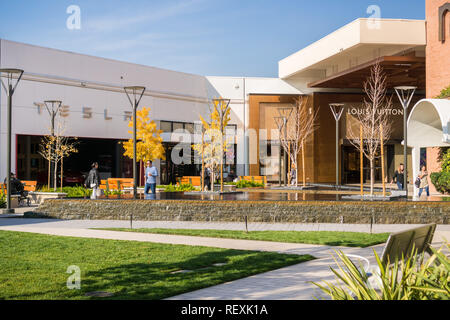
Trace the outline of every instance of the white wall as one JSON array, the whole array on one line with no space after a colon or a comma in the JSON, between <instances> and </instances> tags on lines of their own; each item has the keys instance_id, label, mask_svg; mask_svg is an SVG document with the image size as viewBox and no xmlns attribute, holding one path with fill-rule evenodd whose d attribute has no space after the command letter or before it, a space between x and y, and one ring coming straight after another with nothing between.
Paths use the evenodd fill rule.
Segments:
<instances>
[{"instance_id":1,"label":"white wall","mask_svg":"<svg viewBox=\"0 0 450 320\"><path fill-rule=\"evenodd\" d=\"M231 99L232 114L230 123L235 124L243 131L244 109L244 81L246 98L250 94L299 94L299 91L280 79L272 78L248 78L228 77L206 77L84 55L9 41L0 40L0 67L18 68L25 70L24 78L19 84L13 100L13 110L12 171L16 171L15 146L15 135L43 135L49 132L50 124L49 115L44 107L39 114L36 104L48 100L61 100L70 107L70 114L65 120L67 128L64 135L69 136L109 139L130 139L128 123L123 112L132 110L125 93L119 91L124 85L140 85L148 88L139 107L151 107L150 118L156 120L195 122L199 120L199 115L206 117L210 106L208 100L220 97ZM6 177L6 98L3 91L0 98L0 179ZM237 138L238 147L237 154L237 163L244 163L248 156L244 155L243 132ZM83 118L83 108L91 108L92 118ZM246 122L248 125L248 105L246 105ZM245 170L240 168L237 174L243 175ZM110 119L106 120L104 114L105 108Z\"/></svg>"}]
</instances>

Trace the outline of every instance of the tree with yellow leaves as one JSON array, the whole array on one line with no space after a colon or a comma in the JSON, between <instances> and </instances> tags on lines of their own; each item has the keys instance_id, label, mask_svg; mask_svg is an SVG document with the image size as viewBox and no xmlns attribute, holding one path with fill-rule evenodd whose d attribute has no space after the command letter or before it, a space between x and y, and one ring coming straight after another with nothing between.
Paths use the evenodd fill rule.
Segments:
<instances>
[{"instance_id":1,"label":"tree with yellow leaves","mask_svg":"<svg viewBox=\"0 0 450 320\"><path fill-rule=\"evenodd\" d=\"M165 159L165 151L162 142L162 138L161 136L162 130L158 130L155 122L150 120L149 116L150 108L144 108L136 112L137 119L136 124L137 133L136 154L137 158L136 161L141 161L141 167L144 160ZM127 141L122 143L125 149L124 156L133 159L133 138ZM128 126L133 129L133 121L130 121ZM128 132L132 135L132 130Z\"/></svg>"},{"instance_id":2,"label":"tree with yellow leaves","mask_svg":"<svg viewBox=\"0 0 450 320\"><path fill-rule=\"evenodd\" d=\"M207 122L201 115L200 118L203 126L202 135L202 141L199 143L194 145L193 149L202 155L202 177L204 177L204 167L210 168L211 172L212 190L214 190L215 172L220 170L221 192L223 192L223 164L224 154L227 152L231 142L225 138L225 129L230 119L230 115L229 100L219 99L213 99L213 107L210 111L210 122Z\"/></svg>"}]
</instances>

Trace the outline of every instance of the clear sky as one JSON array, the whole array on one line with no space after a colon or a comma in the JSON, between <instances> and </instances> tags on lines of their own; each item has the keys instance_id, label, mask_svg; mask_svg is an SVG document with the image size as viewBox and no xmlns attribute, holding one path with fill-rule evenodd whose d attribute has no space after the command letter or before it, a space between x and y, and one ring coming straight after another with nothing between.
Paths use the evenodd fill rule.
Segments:
<instances>
[{"instance_id":1,"label":"clear sky","mask_svg":"<svg viewBox=\"0 0 450 320\"><path fill-rule=\"evenodd\" d=\"M20 0L10 1L0 0L0 38L86 54L203 75L274 77L278 76L278 61L299 50L357 18L371 16L366 12L369 6L376 5L381 9L381 18L425 19L425 0L143 0L120 1L116 0ZM80 7L81 29L69 30L66 23L70 15L66 11L71 4Z\"/></svg>"}]
</instances>

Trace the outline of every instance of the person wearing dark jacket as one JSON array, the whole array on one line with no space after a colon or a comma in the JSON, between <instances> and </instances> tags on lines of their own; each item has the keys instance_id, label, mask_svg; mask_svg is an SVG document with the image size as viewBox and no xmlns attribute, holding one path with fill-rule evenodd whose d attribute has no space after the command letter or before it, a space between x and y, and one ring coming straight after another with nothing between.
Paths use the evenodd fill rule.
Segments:
<instances>
[{"instance_id":1,"label":"person wearing dark jacket","mask_svg":"<svg viewBox=\"0 0 450 320\"><path fill-rule=\"evenodd\" d=\"M85 184L86 188L90 188L94 189L92 190L91 199L97 199L97 191L100 185L100 180L98 170L98 164L99 163L95 162L91 165L91 169L86 180Z\"/></svg>"},{"instance_id":2,"label":"person wearing dark jacket","mask_svg":"<svg viewBox=\"0 0 450 320\"><path fill-rule=\"evenodd\" d=\"M14 173L11 173L11 182L10 180L11 186L11 195L18 195L25 196L24 186L22 182L18 179L17 178ZM5 185L7 184L7 180L5 177L4 183Z\"/></svg>"}]
</instances>

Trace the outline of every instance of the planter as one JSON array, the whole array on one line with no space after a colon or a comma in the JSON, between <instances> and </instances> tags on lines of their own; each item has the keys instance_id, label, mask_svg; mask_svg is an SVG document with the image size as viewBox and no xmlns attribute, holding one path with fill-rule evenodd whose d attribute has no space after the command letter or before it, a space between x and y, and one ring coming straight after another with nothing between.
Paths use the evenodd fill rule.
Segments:
<instances>
[{"instance_id":1,"label":"planter","mask_svg":"<svg viewBox=\"0 0 450 320\"><path fill-rule=\"evenodd\" d=\"M38 204L39 205L45 201L47 199L62 199L67 197L67 193L51 192L29 192L29 196L31 199L32 203Z\"/></svg>"},{"instance_id":2,"label":"planter","mask_svg":"<svg viewBox=\"0 0 450 320\"><path fill-rule=\"evenodd\" d=\"M223 191L226 192L235 192L236 190L236 185L224 185L223 187ZM214 191L219 192L220 190L220 184L218 185L214 185Z\"/></svg>"}]
</instances>

